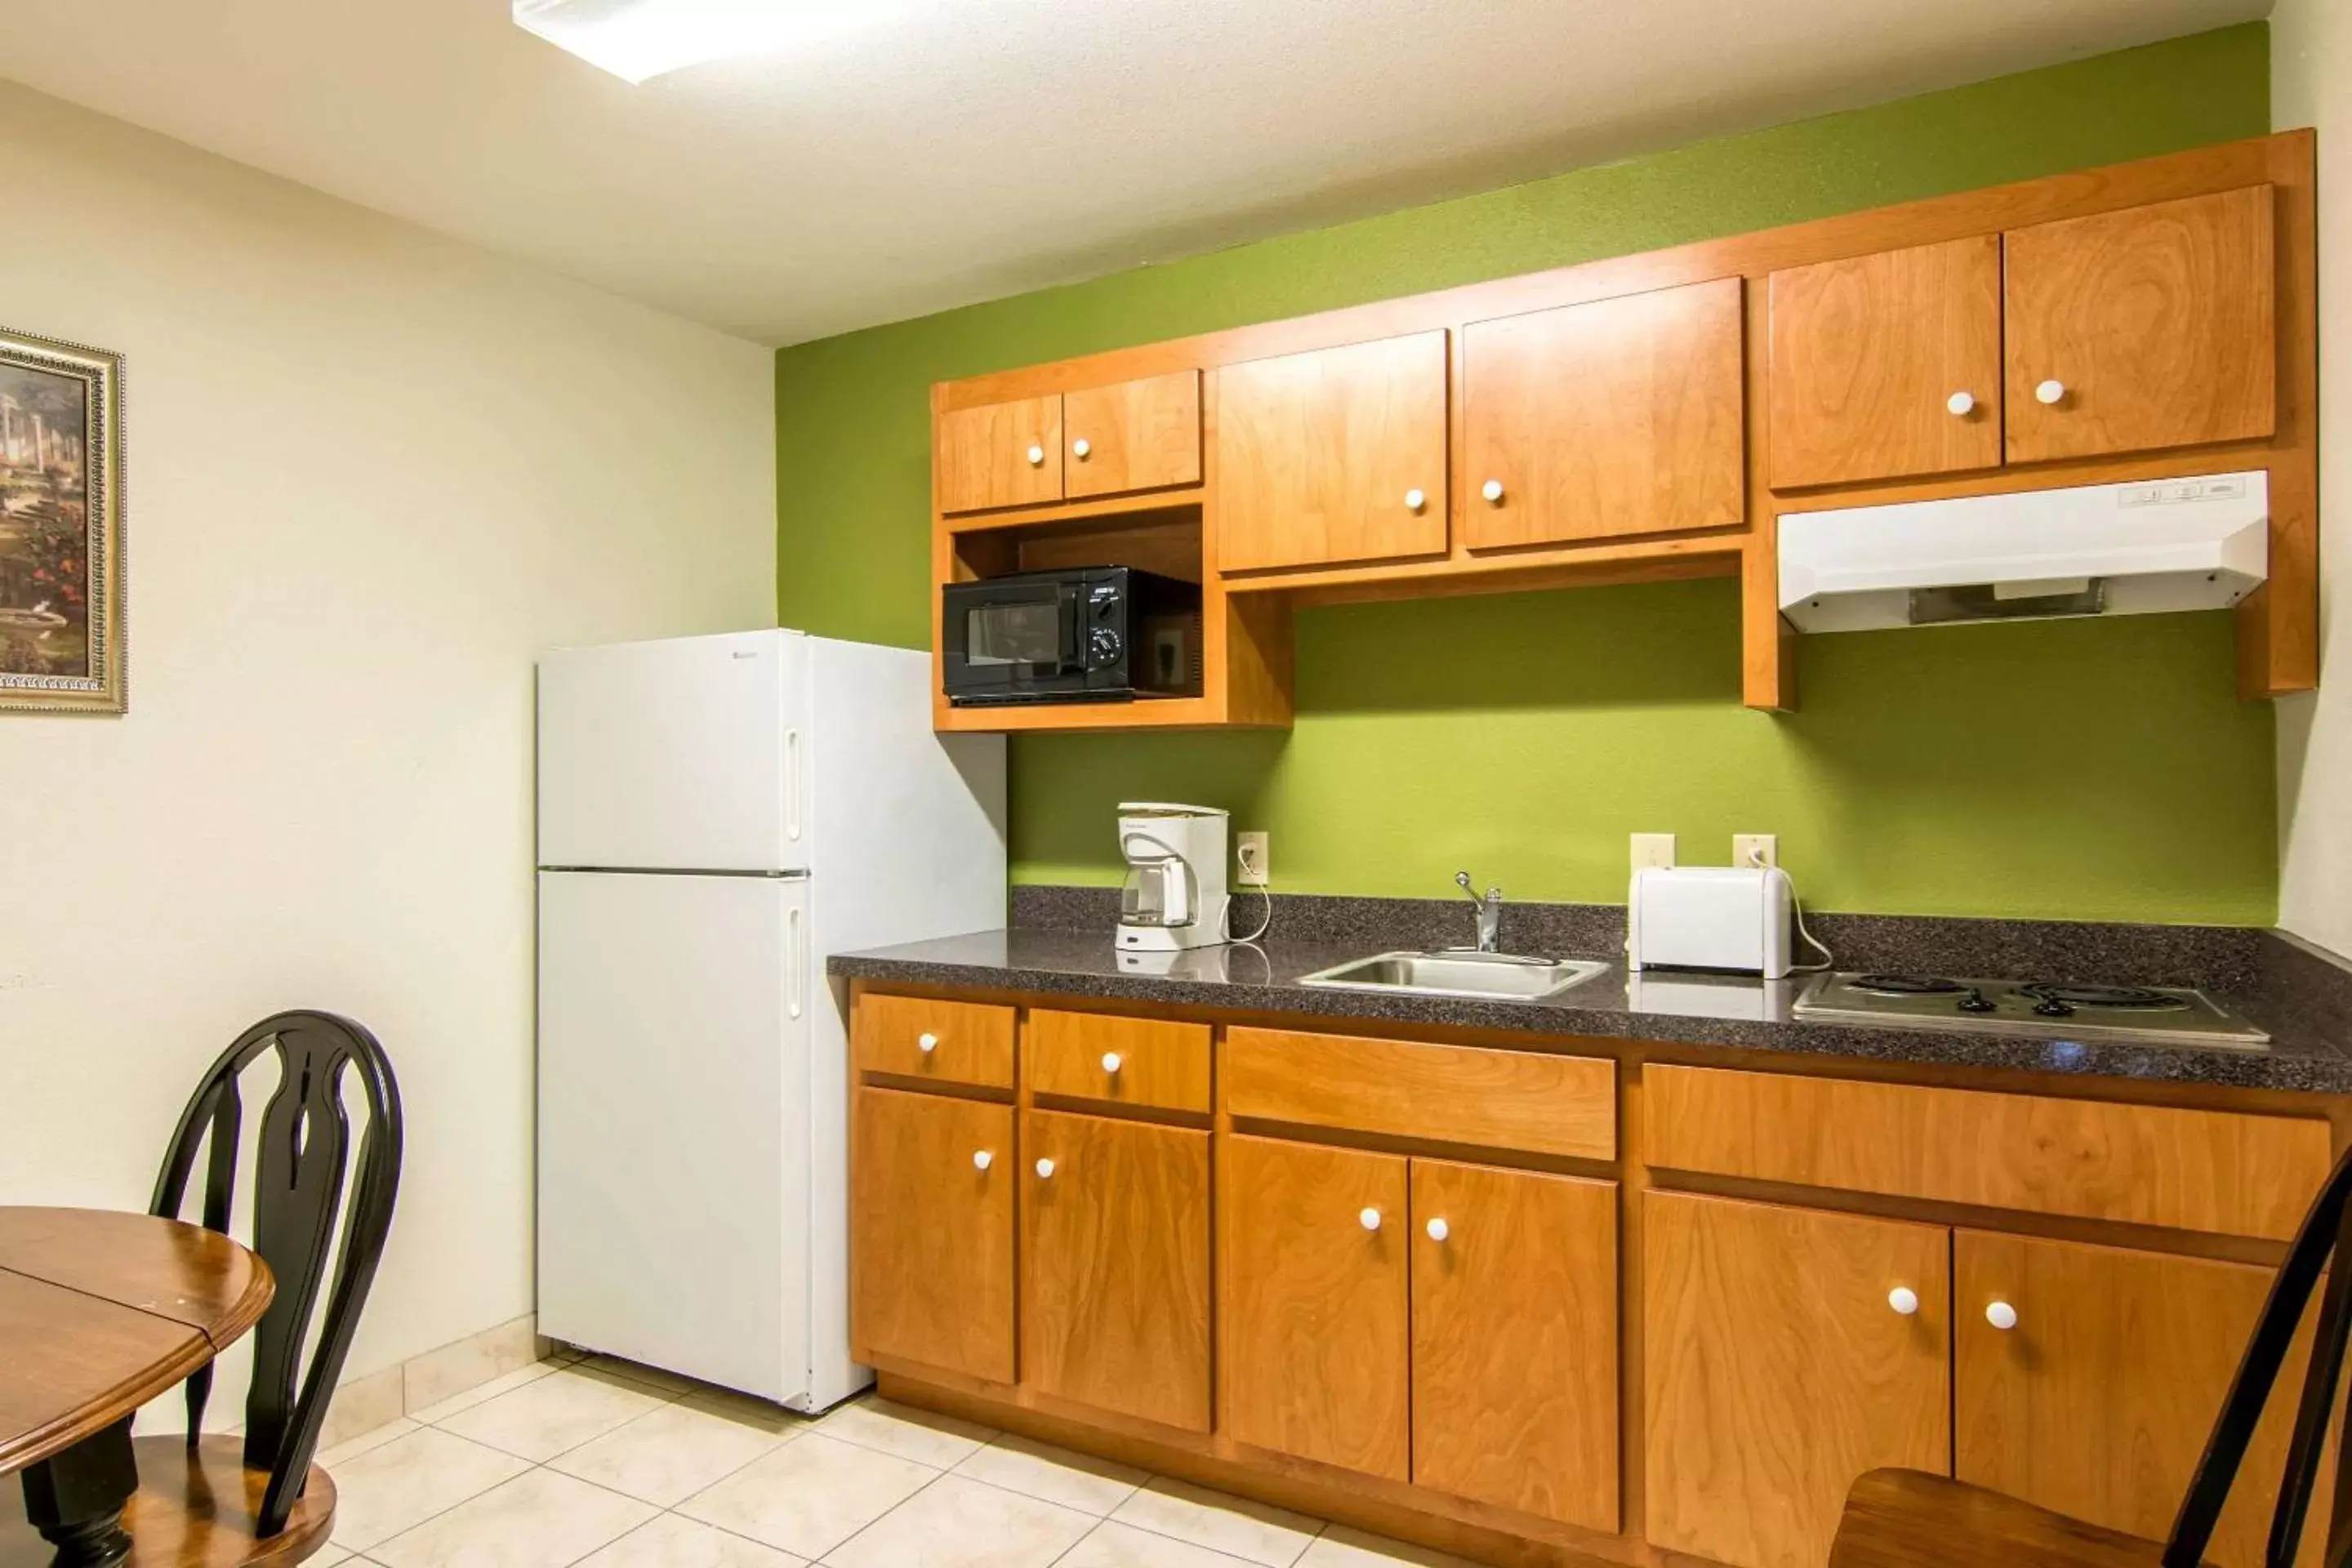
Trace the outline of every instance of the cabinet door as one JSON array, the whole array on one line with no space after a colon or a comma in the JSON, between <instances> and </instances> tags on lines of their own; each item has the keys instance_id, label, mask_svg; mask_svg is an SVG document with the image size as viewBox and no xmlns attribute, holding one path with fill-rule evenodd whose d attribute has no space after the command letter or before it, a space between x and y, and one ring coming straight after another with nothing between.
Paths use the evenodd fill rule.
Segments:
<instances>
[{"instance_id":1,"label":"cabinet door","mask_svg":"<svg viewBox=\"0 0 2352 1568\"><path fill-rule=\"evenodd\" d=\"M1054 502L1063 500L1062 397L1047 396L957 410L940 416L937 426L940 510L950 513Z\"/></svg>"},{"instance_id":2,"label":"cabinet door","mask_svg":"<svg viewBox=\"0 0 2352 1568\"><path fill-rule=\"evenodd\" d=\"M1219 552L1223 570L1317 565L1440 554L1446 549L1446 334L1441 331L1226 366L1218 372Z\"/></svg>"},{"instance_id":3,"label":"cabinet door","mask_svg":"<svg viewBox=\"0 0 2352 1568\"><path fill-rule=\"evenodd\" d=\"M2006 236L2007 452L2012 461L2066 458L2268 437L2276 425L2273 188L2259 186L2024 228Z\"/></svg>"},{"instance_id":4,"label":"cabinet door","mask_svg":"<svg viewBox=\"0 0 2352 1568\"><path fill-rule=\"evenodd\" d=\"M1238 1441L1400 1480L1408 1480L1410 1380L1407 1275L1407 1162L1405 1158L1236 1135L1224 1142L1222 1197L1225 1305L1221 1356L1226 1430Z\"/></svg>"},{"instance_id":5,"label":"cabinet door","mask_svg":"<svg viewBox=\"0 0 2352 1568\"><path fill-rule=\"evenodd\" d=\"M862 1087L856 1091L851 1236L853 1336L856 1354L898 1357L1005 1384L1013 1379L1013 1112L1007 1105Z\"/></svg>"},{"instance_id":6,"label":"cabinet door","mask_svg":"<svg viewBox=\"0 0 2352 1568\"><path fill-rule=\"evenodd\" d=\"M1826 1559L1848 1489L1863 1472L1889 1466L1949 1473L1948 1233L1944 1227L1654 1191L1643 1203L1647 1538L1654 1544L1745 1568L1818 1568Z\"/></svg>"},{"instance_id":7,"label":"cabinet door","mask_svg":"<svg viewBox=\"0 0 2352 1568\"><path fill-rule=\"evenodd\" d=\"M1997 466L2002 460L2000 238L1989 235L1777 271L1769 279L1769 391L1772 483L1788 487L1917 476Z\"/></svg>"},{"instance_id":8,"label":"cabinet door","mask_svg":"<svg viewBox=\"0 0 2352 1568\"><path fill-rule=\"evenodd\" d=\"M2168 1531L2268 1290L2273 1271L2256 1266L1962 1230L1955 1241L1956 1476L2086 1521L2159 1541ZM2306 1321L2247 1456L2209 1555L2224 1568L2259 1565L2309 1346ZM2001 1331L1986 1315L1996 1302L2009 1305L2013 1327ZM2325 1531L2306 1531L2306 1547Z\"/></svg>"},{"instance_id":9,"label":"cabinet door","mask_svg":"<svg viewBox=\"0 0 2352 1568\"><path fill-rule=\"evenodd\" d=\"M1465 338L1465 542L1473 548L1540 544L1738 526L1745 521L1742 280L1733 278L1472 324Z\"/></svg>"},{"instance_id":10,"label":"cabinet door","mask_svg":"<svg viewBox=\"0 0 2352 1568\"><path fill-rule=\"evenodd\" d=\"M1071 500L1199 483L1202 478L1202 431L1199 372L1190 370L1065 395L1062 425L1066 440L1066 492Z\"/></svg>"},{"instance_id":11,"label":"cabinet door","mask_svg":"<svg viewBox=\"0 0 2352 1568\"><path fill-rule=\"evenodd\" d=\"M1035 1388L1098 1407L1202 1432L1210 1428L1210 1155L1207 1131L1081 1115L1031 1110L1024 1118L1023 1220L1025 1237L1022 1314L1024 1381Z\"/></svg>"},{"instance_id":12,"label":"cabinet door","mask_svg":"<svg viewBox=\"0 0 2352 1568\"><path fill-rule=\"evenodd\" d=\"M1412 1479L1423 1486L1607 1532L1619 1529L1617 1184L1417 1159L1412 1164Z\"/></svg>"}]
</instances>

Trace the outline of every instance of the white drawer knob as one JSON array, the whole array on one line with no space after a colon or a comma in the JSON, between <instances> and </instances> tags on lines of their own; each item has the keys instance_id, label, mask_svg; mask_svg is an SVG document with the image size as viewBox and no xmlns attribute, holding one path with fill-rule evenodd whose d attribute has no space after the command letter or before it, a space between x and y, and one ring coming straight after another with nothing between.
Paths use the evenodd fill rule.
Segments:
<instances>
[{"instance_id":1,"label":"white drawer knob","mask_svg":"<svg viewBox=\"0 0 2352 1568\"><path fill-rule=\"evenodd\" d=\"M1916 1314L1919 1307L1919 1300L1916 1291L1909 1287L1898 1286L1890 1290L1887 1298L1888 1305L1898 1315L1908 1317Z\"/></svg>"},{"instance_id":2,"label":"white drawer knob","mask_svg":"<svg viewBox=\"0 0 2352 1568\"><path fill-rule=\"evenodd\" d=\"M919 1036L918 1041L919 1050L929 1055L938 1047L939 1040L935 1034L926 1032Z\"/></svg>"},{"instance_id":3,"label":"white drawer knob","mask_svg":"<svg viewBox=\"0 0 2352 1568\"><path fill-rule=\"evenodd\" d=\"M1101 1058L1101 1068L1108 1074L1116 1074L1120 1070L1123 1064L1121 1056L1116 1052L1107 1052Z\"/></svg>"},{"instance_id":4,"label":"white drawer knob","mask_svg":"<svg viewBox=\"0 0 2352 1568\"><path fill-rule=\"evenodd\" d=\"M2014 1329L2019 1320L2017 1310L2011 1304L2004 1300L1995 1300L1986 1307L1985 1315L1987 1321L1995 1329L2005 1331Z\"/></svg>"},{"instance_id":5,"label":"white drawer knob","mask_svg":"<svg viewBox=\"0 0 2352 1568\"><path fill-rule=\"evenodd\" d=\"M1034 444L1027 448L1026 455L1027 461L1034 467L1041 467L1045 461L1045 452L1042 445Z\"/></svg>"},{"instance_id":6,"label":"white drawer knob","mask_svg":"<svg viewBox=\"0 0 2352 1568\"><path fill-rule=\"evenodd\" d=\"M1489 479L1482 487L1481 493L1484 499L1491 503L1500 503L1505 493L1505 487L1500 479Z\"/></svg>"},{"instance_id":7,"label":"white drawer knob","mask_svg":"<svg viewBox=\"0 0 2352 1568\"><path fill-rule=\"evenodd\" d=\"M1442 1242L1447 1239L1450 1233L1450 1227L1447 1221L1442 1217L1433 1217L1426 1223L1425 1233L1432 1241Z\"/></svg>"},{"instance_id":8,"label":"white drawer knob","mask_svg":"<svg viewBox=\"0 0 2352 1568\"><path fill-rule=\"evenodd\" d=\"M2063 383L2054 379L2040 382L2035 390L2036 400L2044 405L2054 405L2063 401L2068 392Z\"/></svg>"},{"instance_id":9,"label":"white drawer knob","mask_svg":"<svg viewBox=\"0 0 2352 1568\"><path fill-rule=\"evenodd\" d=\"M992 1152L982 1150L973 1152L972 1163L975 1169L984 1172L992 1166L993 1158Z\"/></svg>"},{"instance_id":10,"label":"white drawer knob","mask_svg":"<svg viewBox=\"0 0 2352 1568\"><path fill-rule=\"evenodd\" d=\"M1417 513L1423 510L1426 503L1426 496L1421 489L1413 489L1407 491L1404 498L1404 504L1409 510Z\"/></svg>"},{"instance_id":11,"label":"white drawer knob","mask_svg":"<svg viewBox=\"0 0 2352 1568\"><path fill-rule=\"evenodd\" d=\"M1360 1211L1359 1219L1360 1225L1366 1231L1377 1231L1381 1227L1382 1218L1381 1211L1376 1206L1367 1206Z\"/></svg>"},{"instance_id":12,"label":"white drawer knob","mask_svg":"<svg viewBox=\"0 0 2352 1568\"><path fill-rule=\"evenodd\" d=\"M1091 449L1090 442L1082 437L1072 442L1072 451L1074 456L1082 460L1089 457Z\"/></svg>"},{"instance_id":13,"label":"white drawer knob","mask_svg":"<svg viewBox=\"0 0 2352 1568\"><path fill-rule=\"evenodd\" d=\"M1055 1169L1055 1162L1050 1158L1040 1158L1035 1162L1034 1168L1036 1174L1041 1178L1051 1178Z\"/></svg>"},{"instance_id":14,"label":"white drawer knob","mask_svg":"<svg viewBox=\"0 0 2352 1568\"><path fill-rule=\"evenodd\" d=\"M1952 416L1966 417L1976 409L1976 400L1971 393L1964 391L1954 392L1948 399L1946 406Z\"/></svg>"}]
</instances>

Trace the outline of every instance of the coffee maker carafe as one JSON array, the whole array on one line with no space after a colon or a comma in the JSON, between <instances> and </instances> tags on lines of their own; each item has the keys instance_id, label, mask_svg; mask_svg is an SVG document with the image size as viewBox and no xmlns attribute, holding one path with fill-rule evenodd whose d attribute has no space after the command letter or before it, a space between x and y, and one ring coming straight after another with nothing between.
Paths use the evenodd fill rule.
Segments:
<instances>
[{"instance_id":1,"label":"coffee maker carafe","mask_svg":"<svg viewBox=\"0 0 2352 1568\"><path fill-rule=\"evenodd\" d=\"M1116 943L1121 951L1173 952L1226 943L1228 813L1213 808L1169 803L1132 802L1118 805L1119 845L1127 865Z\"/></svg>"}]
</instances>

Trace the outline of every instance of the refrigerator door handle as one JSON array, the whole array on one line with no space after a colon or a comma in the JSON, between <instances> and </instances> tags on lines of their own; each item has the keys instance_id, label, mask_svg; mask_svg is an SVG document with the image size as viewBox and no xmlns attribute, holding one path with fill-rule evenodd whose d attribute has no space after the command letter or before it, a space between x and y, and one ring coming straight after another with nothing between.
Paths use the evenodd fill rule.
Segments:
<instances>
[{"instance_id":1,"label":"refrigerator door handle","mask_svg":"<svg viewBox=\"0 0 2352 1568\"><path fill-rule=\"evenodd\" d=\"M800 731L797 727L790 727L784 732L784 784L786 836L789 842L798 842L802 836L801 809L801 756Z\"/></svg>"},{"instance_id":2,"label":"refrigerator door handle","mask_svg":"<svg viewBox=\"0 0 2352 1568\"><path fill-rule=\"evenodd\" d=\"M794 1018L802 1016L804 1008L807 970L803 910L796 906L787 910L787 959L789 980L787 1001L788 1016Z\"/></svg>"}]
</instances>

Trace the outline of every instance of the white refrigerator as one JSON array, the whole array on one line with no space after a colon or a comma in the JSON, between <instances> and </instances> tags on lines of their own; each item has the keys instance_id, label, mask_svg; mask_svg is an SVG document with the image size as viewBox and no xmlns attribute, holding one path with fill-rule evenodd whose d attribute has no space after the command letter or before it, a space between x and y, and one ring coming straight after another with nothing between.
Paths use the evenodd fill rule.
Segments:
<instances>
[{"instance_id":1,"label":"white refrigerator","mask_svg":"<svg viewBox=\"0 0 2352 1568\"><path fill-rule=\"evenodd\" d=\"M1003 740L932 733L929 655L780 630L551 651L540 662L538 700L538 1330L549 1336L812 1411L840 1401L869 1379L847 1353L846 988L825 979L828 953L1003 926L1006 901Z\"/></svg>"}]
</instances>

